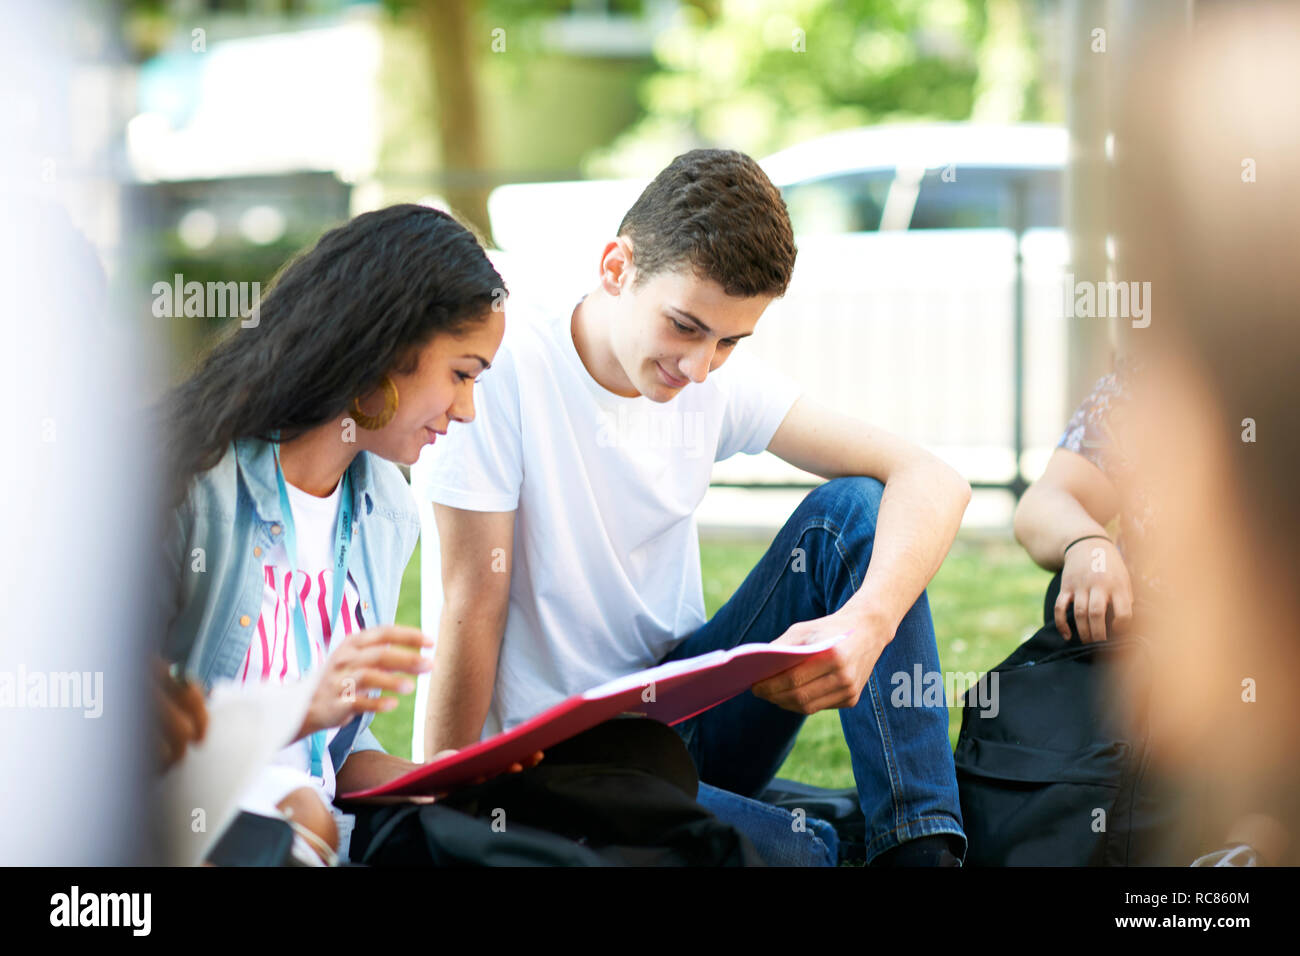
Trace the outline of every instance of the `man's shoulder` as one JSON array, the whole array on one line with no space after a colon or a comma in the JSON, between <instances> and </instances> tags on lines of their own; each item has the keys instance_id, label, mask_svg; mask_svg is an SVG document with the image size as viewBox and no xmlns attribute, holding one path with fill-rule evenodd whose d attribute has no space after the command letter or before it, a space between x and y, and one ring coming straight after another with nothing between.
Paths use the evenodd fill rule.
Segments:
<instances>
[{"instance_id":1,"label":"man's shoulder","mask_svg":"<svg viewBox=\"0 0 1300 956\"><path fill-rule=\"evenodd\" d=\"M525 366L556 361L560 355L560 336L564 330L565 316L562 311L532 303L522 303L511 308L506 325L506 331L497 360L492 363L494 369L502 358L521 368Z\"/></svg>"}]
</instances>

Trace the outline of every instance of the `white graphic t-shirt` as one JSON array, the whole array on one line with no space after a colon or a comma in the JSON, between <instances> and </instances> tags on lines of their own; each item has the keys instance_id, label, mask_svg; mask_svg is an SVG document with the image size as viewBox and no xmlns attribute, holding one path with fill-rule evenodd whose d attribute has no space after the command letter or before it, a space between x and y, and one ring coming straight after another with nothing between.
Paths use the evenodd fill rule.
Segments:
<instances>
[{"instance_id":1,"label":"white graphic t-shirt","mask_svg":"<svg viewBox=\"0 0 1300 956\"><path fill-rule=\"evenodd\" d=\"M286 548L282 540L263 554L264 593L261 612L240 674L242 683L259 682L290 683L307 671L318 672L330 650L350 634L362 629L360 598L350 573L347 580L340 614L332 630L328 618L333 606L334 542L342 489L341 480L329 497L320 499L286 483L294 524L299 567L291 580ZM310 778L309 744L305 738L281 750L273 763L302 771L305 778ZM302 599L312 656L305 669L298 660L294 602ZM314 781L328 801L335 795L335 770L328 752L328 744L339 728L331 728L327 733L321 776Z\"/></svg>"}]
</instances>

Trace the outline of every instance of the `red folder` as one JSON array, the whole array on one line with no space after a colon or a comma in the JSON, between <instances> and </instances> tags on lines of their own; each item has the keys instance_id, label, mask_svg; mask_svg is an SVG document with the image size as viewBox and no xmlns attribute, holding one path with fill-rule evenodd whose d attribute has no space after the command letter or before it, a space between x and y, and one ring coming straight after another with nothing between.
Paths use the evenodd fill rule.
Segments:
<instances>
[{"instance_id":1,"label":"red folder","mask_svg":"<svg viewBox=\"0 0 1300 956\"><path fill-rule=\"evenodd\" d=\"M507 731L441 759L423 765L379 787L343 794L343 799L385 796L422 796L439 794L499 772L606 720L624 713L642 714L672 726L705 711L831 647L843 636L807 645L747 644L661 665L619 678L567 699Z\"/></svg>"}]
</instances>

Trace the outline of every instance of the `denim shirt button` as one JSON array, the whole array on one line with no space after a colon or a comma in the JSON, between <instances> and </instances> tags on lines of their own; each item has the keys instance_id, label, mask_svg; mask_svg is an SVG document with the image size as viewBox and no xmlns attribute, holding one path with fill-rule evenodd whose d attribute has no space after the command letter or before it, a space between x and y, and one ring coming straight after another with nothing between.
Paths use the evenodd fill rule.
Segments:
<instances>
[{"instance_id":1,"label":"denim shirt button","mask_svg":"<svg viewBox=\"0 0 1300 956\"><path fill-rule=\"evenodd\" d=\"M241 627L245 627L249 626L250 622L250 618L247 614L240 617L239 622Z\"/></svg>"},{"instance_id":2,"label":"denim shirt button","mask_svg":"<svg viewBox=\"0 0 1300 956\"><path fill-rule=\"evenodd\" d=\"M262 550L260 546L254 546L253 552L255 557L260 557L262 554Z\"/></svg>"},{"instance_id":3,"label":"denim shirt button","mask_svg":"<svg viewBox=\"0 0 1300 956\"><path fill-rule=\"evenodd\" d=\"M281 530L281 526L278 524L271 524L270 530L273 535L278 535Z\"/></svg>"}]
</instances>

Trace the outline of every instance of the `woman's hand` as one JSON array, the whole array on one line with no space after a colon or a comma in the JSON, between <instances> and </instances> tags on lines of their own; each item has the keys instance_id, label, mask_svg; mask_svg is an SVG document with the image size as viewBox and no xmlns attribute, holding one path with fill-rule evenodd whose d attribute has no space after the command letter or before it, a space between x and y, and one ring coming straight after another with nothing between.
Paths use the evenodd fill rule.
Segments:
<instances>
[{"instance_id":1,"label":"woman's hand","mask_svg":"<svg viewBox=\"0 0 1300 956\"><path fill-rule=\"evenodd\" d=\"M189 744L200 742L205 735L208 717L202 691L197 685L173 679L165 661L157 660L154 665L156 702L159 713L161 733L160 745L162 769L166 770L182 758Z\"/></svg>"},{"instance_id":2,"label":"woman's hand","mask_svg":"<svg viewBox=\"0 0 1300 956\"><path fill-rule=\"evenodd\" d=\"M367 629L351 635L326 658L315 693L296 739L300 739L317 731L343 725L357 714L368 711L385 713L398 705L397 698L384 696L370 697L368 691L376 689L405 694L414 690L414 682L407 675L429 671L433 665L432 659L422 656L419 649L433 646L434 640L417 629L403 626L387 626Z\"/></svg>"},{"instance_id":3,"label":"woman's hand","mask_svg":"<svg viewBox=\"0 0 1300 956\"><path fill-rule=\"evenodd\" d=\"M1123 559L1114 544L1103 538L1088 538L1071 545L1065 553L1060 592L1054 606L1055 624L1067 642L1070 638L1068 607L1072 602L1075 628L1082 642L1103 641L1110 635L1122 634L1131 623L1133 599L1130 577Z\"/></svg>"}]
</instances>

